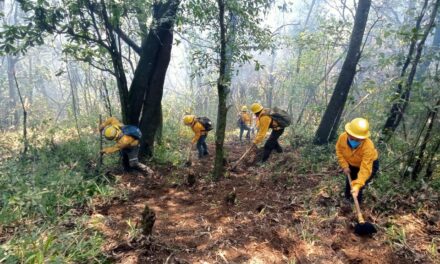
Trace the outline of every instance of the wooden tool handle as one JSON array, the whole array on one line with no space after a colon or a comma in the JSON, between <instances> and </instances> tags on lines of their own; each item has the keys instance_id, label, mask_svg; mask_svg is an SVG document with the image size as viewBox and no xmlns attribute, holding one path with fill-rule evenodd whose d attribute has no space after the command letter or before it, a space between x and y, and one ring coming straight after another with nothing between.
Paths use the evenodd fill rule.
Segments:
<instances>
[{"instance_id":1,"label":"wooden tool handle","mask_svg":"<svg viewBox=\"0 0 440 264\"><path fill-rule=\"evenodd\" d=\"M365 221L361 212L360 206L357 197L352 193L351 192L354 201L357 214L359 224L360 223L365 223ZM350 190L352 190L352 183L351 176L348 174L346 174L347 177L349 182Z\"/></svg>"},{"instance_id":2,"label":"wooden tool handle","mask_svg":"<svg viewBox=\"0 0 440 264\"><path fill-rule=\"evenodd\" d=\"M191 161L191 156L192 144L190 144L188 148L188 153L187 160L188 162Z\"/></svg>"},{"instance_id":3,"label":"wooden tool handle","mask_svg":"<svg viewBox=\"0 0 440 264\"><path fill-rule=\"evenodd\" d=\"M101 129L99 132L100 134L100 140L99 144L100 150L98 165L101 166L103 162L103 156L102 152L103 148L103 137ZM100 113L99 118L99 122L98 129L99 129L102 123L102 116Z\"/></svg>"},{"instance_id":4,"label":"wooden tool handle","mask_svg":"<svg viewBox=\"0 0 440 264\"><path fill-rule=\"evenodd\" d=\"M248 154L254 147L256 145L252 145L240 158L232 167L232 169L235 169L239 164Z\"/></svg>"}]
</instances>

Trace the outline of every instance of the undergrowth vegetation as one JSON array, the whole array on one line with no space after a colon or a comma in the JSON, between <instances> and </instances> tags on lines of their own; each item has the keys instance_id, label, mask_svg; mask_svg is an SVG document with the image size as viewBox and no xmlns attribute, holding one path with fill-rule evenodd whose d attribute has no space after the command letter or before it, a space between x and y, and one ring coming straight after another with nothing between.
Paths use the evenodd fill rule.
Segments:
<instances>
[{"instance_id":1,"label":"undergrowth vegetation","mask_svg":"<svg viewBox=\"0 0 440 264\"><path fill-rule=\"evenodd\" d=\"M87 209L89 204L94 196L108 196L113 194L112 186L108 185L109 181L96 166L99 149L99 141L90 125L81 131L81 138L77 136L76 131L64 124L59 126L48 129L41 127L33 129L30 139L30 148L25 155L19 155L4 158L0 164L0 189L2 190L0 198L0 263L41 263L49 261L58 263L77 262L92 262L101 261L105 259L100 250L102 241L101 236L88 225ZM12 141L18 144L9 144L9 151L19 154L20 141ZM1 143L9 143L14 135L5 134ZM114 162L114 158L109 158L107 163Z\"/></svg>"},{"instance_id":2,"label":"undergrowth vegetation","mask_svg":"<svg viewBox=\"0 0 440 264\"><path fill-rule=\"evenodd\" d=\"M104 171L119 166L118 154L105 156L103 168L98 166L99 138L91 121L82 119L80 135L72 124L61 124L56 127L35 127L31 129L30 140L30 148L25 156L21 152L22 142L17 133L5 133L1 138L0 144L9 146L2 149L0 161L0 232L0 263L79 263L108 262L107 258L101 251L104 240L101 234L95 229L89 216L93 210L93 200L99 198L102 202L121 195L121 190L114 189L114 179L109 179ZM345 178L338 171L333 144L322 146L312 145L310 135L306 131L299 130L286 132L282 139L282 144L289 151L282 155L274 154L274 159L271 163L260 166L271 171L272 180L286 186L295 186L295 180L306 180L314 175L321 175L326 179L303 194L307 198L303 205L311 212L315 208L317 199L322 196L341 200ZM433 179L406 180L401 177L399 167L403 161L398 160L409 146L401 142L395 143L380 151L380 166L385 169L379 173L365 194L366 200L373 211L386 213L392 209L390 204L412 193L427 193L440 190L440 177L435 173ZM180 124L180 120L169 119L163 125L163 135L156 147L153 162L159 167L182 166L187 158L187 148L192 136L191 129ZM396 248L406 245L405 227L391 222L384 230L391 244ZM303 225L299 226L302 239L313 244L316 239L309 222L305 220ZM171 182L177 182L181 178L177 170L171 170L168 175L161 175ZM411 208L417 211L422 210L426 200L416 200ZM237 142L237 131L227 133L228 142ZM434 240L430 251L434 259L437 255L437 246ZM336 208L326 208L327 216L332 217L336 212ZM213 133L209 134L208 143L213 147ZM128 225L135 231L135 226L129 220ZM210 174L206 174L206 180L210 180Z\"/></svg>"}]
</instances>

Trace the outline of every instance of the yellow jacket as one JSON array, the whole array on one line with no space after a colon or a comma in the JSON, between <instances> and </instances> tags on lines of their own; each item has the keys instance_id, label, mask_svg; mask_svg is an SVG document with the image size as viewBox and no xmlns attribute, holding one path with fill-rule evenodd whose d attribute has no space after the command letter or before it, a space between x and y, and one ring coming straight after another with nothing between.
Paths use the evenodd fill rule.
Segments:
<instances>
[{"instance_id":1,"label":"yellow jacket","mask_svg":"<svg viewBox=\"0 0 440 264\"><path fill-rule=\"evenodd\" d=\"M245 112L241 112L241 118L242 122L248 126L251 124L251 118L249 114L250 113Z\"/></svg>"},{"instance_id":2,"label":"yellow jacket","mask_svg":"<svg viewBox=\"0 0 440 264\"><path fill-rule=\"evenodd\" d=\"M139 141L135 139L135 138L131 136L125 135L120 136L122 132L121 130L118 135L115 139L116 143L114 146L105 148L103 150L104 153L109 154L119 151L123 149L126 149L135 147L139 145ZM105 127L110 125L115 127L119 129L119 131L121 129L123 125L118 119L114 117L110 117L104 122L100 125L100 130L104 129Z\"/></svg>"},{"instance_id":3,"label":"yellow jacket","mask_svg":"<svg viewBox=\"0 0 440 264\"><path fill-rule=\"evenodd\" d=\"M194 136L192 140L192 144L196 143L202 135L207 135L207 131L205 131L205 127L200 123L201 122L195 121L193 125L191 127L194 133Z\"/></svg>"},{"instance_id":4,"label":"yellow jacket","mask_svg":"<svg viewBox=\"0 0 440 264\"><path fill-rule=\"evenodd\" d=\"M269 114L270 110L271 109L264 109L259 115L257 119L257 122L258 132L255 138L253 143L256 144L260 144L264 139L269 128L275 129L276 131L279 127L278 124L274 121L272 119Z\"/></svg>"},{"instance_id":5,"label":"yellow jacket","mask_svg":"<svg viewBox=\"0 0 440 264\"><path fill-rule=\"evenodd\" d=\"M352 188L359 190L365 183L371 175L372 172L373 162L378 159L378 153L375 147L373 142L368 138L363 141L357 148L353 149L348 145L348 134L345 132L340 135L336 144L336 153L340 167L346 168L350 165L354 167L360 168L357 179L352 182Z\"/></svg>"}]
</instances>

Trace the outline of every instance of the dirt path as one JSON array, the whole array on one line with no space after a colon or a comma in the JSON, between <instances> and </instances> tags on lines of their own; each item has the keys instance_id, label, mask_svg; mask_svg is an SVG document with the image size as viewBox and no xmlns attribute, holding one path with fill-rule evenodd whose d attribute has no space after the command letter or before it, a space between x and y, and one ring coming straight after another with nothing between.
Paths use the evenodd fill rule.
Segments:
<instances>
[{"instance_id":1,"label":"dirt path","mask_svg":"<svg viewBox=\"0 0 440 264\"><path fill-rule=\"evenodd\" d=\"M288 150L282 154L274 154L270 163L277 164L286 171L276 172L273 166L250 166L245 171L243 166L238 172L229 173L227 178L215 184L205 179L212 165L211 157L196 163L191 169L172 167L155 169L161 177L154 179L138 174L125 174L120 176L120 188L128 191L127 199L118 199L108 202L96 201L96 210L91 220L104 234L107 241L104 249L116 263L333 263L414 263L418 253L404 251L400 252L393 251L386 239L382 229L374 238L359 238L353 234L352 226L354 222L351 212L345 212L340 208L339 199L328 194L330 190L323 188L323 183L332 172L325 172L321 174L285 176L291 174L299 155ZM152 238L146 239L141 237L137 228L141 214L146 204L156 212L156 221ZM246 147L238 144L227 144L230 160L237 160ZM225 196L235 191L236 199L234 206L225 201ZM196 183L191 187L184 182L188 174L196 176ZM372 213L367 210L366 215L371 217ZM383 221L374 216L375 221ZM285 175L277 178L273 175Z\"/></svg>"}]
</instances>

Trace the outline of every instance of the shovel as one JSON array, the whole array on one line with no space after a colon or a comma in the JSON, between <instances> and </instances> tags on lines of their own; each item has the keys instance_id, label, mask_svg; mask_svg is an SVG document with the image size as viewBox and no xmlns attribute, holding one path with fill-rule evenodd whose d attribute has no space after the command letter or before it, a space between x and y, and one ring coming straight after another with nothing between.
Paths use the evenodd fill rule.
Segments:
<instances>
[{"instance_id":1,"label":"shovel","mask_svg":"<svg viewBox=\"0 0 440 264\"><path fill-rule=\"evenodd\" d=\"M352 193L352 196L354 201L357 214L358 222L355 227L355 233L360 236L366 236L371 235L377 232L377 231L373 224L372 224L368 222L363 218L357 197ZM351 190L351 187L352 181L350 175L346 175L348 179L350 187Z\"/></svg>"},{"instance_id":2,"label":"shovel","mask_svg":"<svg viewBox=\"0 0 440 264\"><path fill-rule=\"evenodd\" d=\"M254 150L255 145L252 145L240 158L239 160L235 162L235 163L231 168L231 169L233 172L236 168L246 156L250 153L253 148Z\"/></svg>"}]
</instances>

